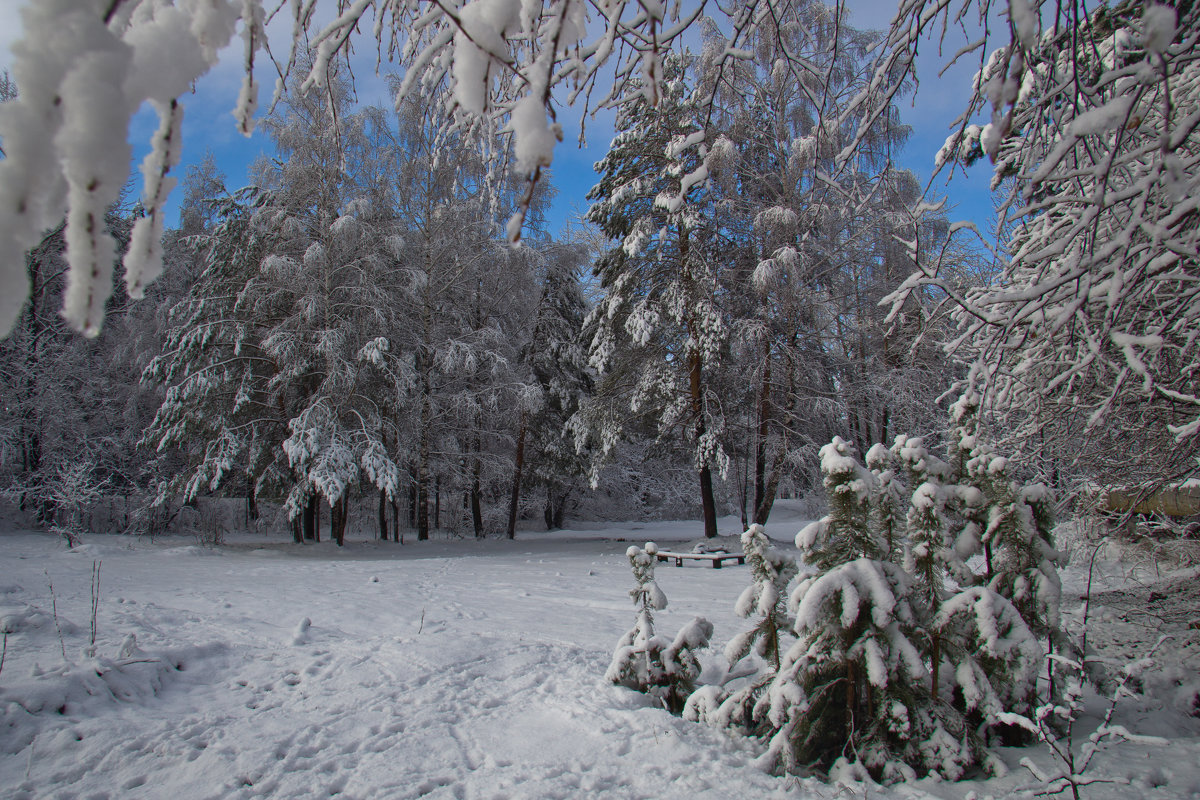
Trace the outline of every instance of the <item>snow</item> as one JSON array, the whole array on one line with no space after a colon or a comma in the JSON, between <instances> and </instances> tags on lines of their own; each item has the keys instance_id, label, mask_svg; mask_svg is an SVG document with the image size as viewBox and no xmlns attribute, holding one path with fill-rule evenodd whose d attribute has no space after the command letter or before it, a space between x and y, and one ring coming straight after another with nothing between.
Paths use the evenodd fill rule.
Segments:
<instances>
[{"instance_id":1,"label":"snow","mask_svg":"<svg viewBox=\"0 0 1200 800\"><path fill-rule=\"evenodd\" d=\"M650 541L680 551L702 530L698 521L612 524L550 534L519 532L517 540L438 540L400 545L349 535L347 546L290 544L290 536L238 535L222 549L199 548L191 538L86 537L84 546L67 552L53 536L10 529L0 533L0 629L9 633L0 684L0 791L3 797L240 798L256 797L439 798L655 797L660 798L799 797L823 799L866 794L874 798L1032 797L1030 774L1017 766L1022 757L1052 775L1057 765L1040 746L997 749L1010 771L1006 777L953 783L924 780L888 787L770 776L753 765L767 744L671 716L642 695L603 682L612 645L632 620L628 547ZM1107 745L1091 771L1123 782L1088 786L1089 800L1185 798L1200 792L1200 721L1153 697L1125 701L1112 723L1136 737L1165 736L1167 745L1138 742ZM733 608L749 579L748 569L663 568L655 576L672 605L655 616L659 631L698 633L690 621L701 614L715 625L713 645L699 654L708 674L724 674L723 645L746 627ZM1112 631L1121 646L1137 651L1135 613L1147 610L1136 598L1125 607L1101 591L1091 610L1096 620L1131 618ZM1145 680L1197 685L1194 644L1159 654L1159 668ZM803 520L782 500L768 531L780 550ZM102 562L95 655L83 655L88 639L92 562ZM1121 565L1107 565L1099 580L1106 593L1124 587ZM1076 598L1086 576L1068 569L1064 596ZM1101 717L1089 707L1076 743L1083 745ZM46 575L52 579L67 664L62 657ZM1169 586L1196 586L1195 576L1174 575ZM737 533L737 518L721 518L721 533Z\"/></svg>"},{"instance_id":2,"label":"snow","mask_svg":"<svg viewBox=\"0 0 1200 800\"><path fill-rule=\"evenodd\" d=\"M1143 28L1142 36L1143 46L1148 53L1162 54L1170 45L1176 33L1177 18L1175 9L1169 6L1148 2L1143 12L1142 22Z\"/></svg>"},{"instance_id":3,"label":"snow","mask_svg":"<svg viewBox=\"0 0 1200 800\"><path fill-rule=\"evenodd\" d=\"M1026 50L1032 50L1037 46L1039 23L1037 13L1026 0L1010 0L1009 9L1009 15L1021 46Z\"/></svg>"}]
</instances>

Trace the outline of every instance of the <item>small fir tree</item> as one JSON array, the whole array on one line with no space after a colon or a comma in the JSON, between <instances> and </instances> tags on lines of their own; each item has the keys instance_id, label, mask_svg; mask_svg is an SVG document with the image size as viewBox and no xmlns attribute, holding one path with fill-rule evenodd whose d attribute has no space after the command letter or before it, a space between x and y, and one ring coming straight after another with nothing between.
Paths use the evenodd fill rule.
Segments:
<instances>
[{"instance_id":1,"label":"small fir tree","mask_svg":"<svg viewBox=\"0 0 1200 800\"><path fill-rule=\"evenodd\" d=\"M785 655L781 668L769 689L769 720L774 731L764 758L767 763L791 771L816 765L829 768L848 753L873 776L889 780L905 779L920 771L956 778L984 758L982 743L957 710L939 700L930 688L927 655L929 610L911 575L892 561L869 512L880 482L858 462L849 443L837 438L821 449L823 479L830 498L830 515L800 531L795 540L807 563L819 568L816 574L800 582L791 597L798 640Z\"/></svg>"},{"instance_id":2,"label":"small fir tree","mask_svg":"<svg viewBox=\"0 0 1200 800\"><path fill-rule=\"evenodd\" d=\"M856 460L852 443L835 436L831 443L820 448L821 468L830 510L828 515L804 528L796 537L796 545L805 555L805 563L823 571L848 562L860 557L883 558L887 552L886 545L870 526L870 501L876 478Z\"/></svg>"},{"instance_id":3,"label":"small fir tree","mask_svg":"<svg viewBox=\"0 0 1200 800\"><path fill-rule=\"evenodd\" d=\"M1052 530L1054 519L1052 494L1042 483L1023 485L1011 478L1009 461L987 445L979 444L967 464L967 479L985 497L986 525L982 532L981 541L985 559L985 579L988 586L1014 603L1030 628L1041 637L1054 641L1061 638L1058 613L1061 589L1057 566L1065 562L1065 556L1054 548Z\"/></svg>"},{"instance_id":4,"label":"small fir tree","mask_svg":"<svg viewBox=\"0 0 1200 800\"><path fill-rule=\"evenodd\" d=\"M904 530L904 522L902 493L904 488L894 465L894 457L887 447L878 443L869 448L865 456L866 463L875 479L876 489L870 496L870 506L871 524L884 543L889 560L893 558L897 549L902 545Z\"/></svg>"},{"instance_id":5,"label":"small fir tree","mask_svg":"<svg viewBox=\"0 0 1200 800\"><path fill-rule=\"evenodd\" d=\"M751 575L751 582L739 597L734 610L740 617L748 618L757 613L758 619L753 627L735 636L726 646L725 653L731 672L753 652L763 663L751 668L750 681L729 695L719 686L704 687L689 698L683 716L694 721L705 721L720 727L736 727L747 733L758 734L764 732L765 707L763 690L772 682L781 665L783 650L782 637L789 635L794 623L787 609L788 587L798 571L795 559L772 546L761 524L752 524L740 537Z\"/></svg>"},{"instance_id":6,"label":"small fir tree","mask_svg":"<svg viewBox=\"0 0 1200 800\"><path fill-rule=\"evenodd\" d=\"M992 726L1004 726L1003 714L1008 713L1026 715L1031 711L1035 697L1038 668L1044 657L1044 652L1015 606L1003 596L983 586L964 589L946 600L933 620L931 630L942 642L941 655L951 666L958 699L971 721Z\"/></svg>"},{"instance_id":7,"label":"small fir tree","mask_svg":"<svg viewBox=\"0 0 1200 800\"><path fill-rule=\"evenodd\" d=\"M696 652L709 644L713 630L712 624L702 617L697 617L683 627L672 641L655 635L653 612L667 608L667 599L654 580L654 570L658 549L655 543L649 542L644 549L632 545L627 552L636 583L630 594L638 613L633 627L619 640L606 675L606 680L653 696L673 713L681 712L689 695L694 691L701 669Z\"/></svg>"},{"instance_id":8,"label":"small fir tree","mask_svg":"<svg viewBox=\"0 0 1200 800\"><path fill-rule=\"evenodd\" d=\"M753 614L759 615L759 620L753 628L733 638L726 647L725 654L732 668L750 653L751 649L775 671L779 669L781 658L781 636L791 630L793 621L786 608L788 587L798 571L795 560L790 556L772 547L762 525L752 524L741 536L742 546L750 569L752 582L740 595L735 608L736 614L747 619Z\"/></svg>"}]
</instances>

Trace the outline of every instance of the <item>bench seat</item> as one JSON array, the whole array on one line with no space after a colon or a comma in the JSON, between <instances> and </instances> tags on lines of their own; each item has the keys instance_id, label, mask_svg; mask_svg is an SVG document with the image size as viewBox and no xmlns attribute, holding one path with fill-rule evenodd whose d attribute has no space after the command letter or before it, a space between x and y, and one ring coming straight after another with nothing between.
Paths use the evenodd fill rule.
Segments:
<instances>
[{"instance_id":1,"label":"bench seat","mask_svg":"<svg viewBox=\"0 0 1200 800\"><path fill-rule=\"evenodd\" d=\"M678 553L666 551L658 551L656 555L659 562L665 562L669 560L675 560L675 566L682 567L685 560L692 560L702 562L708 561L713 568L720 568L725 561L735 561L740 565L745 565L745 558L744 554L718 552L714 553Z\"/></svg>"}]
</instances>

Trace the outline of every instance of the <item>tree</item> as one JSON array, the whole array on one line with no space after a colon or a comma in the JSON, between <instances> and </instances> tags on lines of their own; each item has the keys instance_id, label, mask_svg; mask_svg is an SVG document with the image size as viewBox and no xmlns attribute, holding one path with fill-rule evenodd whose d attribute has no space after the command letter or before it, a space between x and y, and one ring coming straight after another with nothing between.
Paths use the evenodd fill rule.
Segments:
<instances>
[{"instance_id":1,"label":"tree","mask_svg":"<svg viewBox=\"0 0 1200 800\"><path fill-rule=\"evenodd\" d=\"M108 289L105 255L113 249L100 221L123 181L128 121L146 99L156 104L162 122L145 168L147 216L136 239L151 244L170 187L164 179L178 154L179 96L214 63L241 23L245 77L236 105L237 124L244 131L252 129L262 58L288 51L287 59L269 65L287 81L308 42L316 51L301 88L326 89L331 70L351 50L357 30L373 30L382 51L401 54L409 68L400 92L404 97L440 85L454 97L445 125L513 133L513 165L535 185L563 133L556 120L557 86L570 87L565 101L590 103L598 87L602 106L624 108L663 96L664 58L711 9L708 4L645 7L625 0L607 9L600 24L590 28L585 0L546 0L531 5L475 0L454 11L442 5L352 3L325 27L307 7L297 5L288 48L267 48L264 1L160 7L145 0L126 0L99 7L87 0L55 0L30 5L14 71L29 86L0 112L0 134L9 157L0 167L0 254L5 265L0 330L10 331L30 286L14 264L67 211L72 265L68 315L75 326L94 334ZM1046 186L1082 179L1064 156L1078 152L1104 188L1126 168L1164 190L1137 215L1172 232L1167 240L1189 249L1188 207L1165 198L1194 195L1193 122L1169 96L1188 97L1198 11L1189 3L1178 10L1155 5L1142 21L1122 5L1095 24L1081 0L1056 5L1050 36L1039 36L1042 16L1025 0L1011 2L1006 44L988 60L990 2L982 0L955 11L937 0L903 0L883 41L869 83L837 116L837 124L860 122L836 160L850 159L890 117L892 102L911 80L921 39L977 14L985 35L957 52L956 59L978 53L984 75L952 148L977 136L1007 169L1018 162L1005 140L1027 142L1025 164L1034 165L1071 120L1080 118L1044 171L1026 170L1029 181ZM726 41L713 61L716 84L746 56L743 46L776 21L779 4L770 0L753 0L718 8L714 18ZM1141 42L1149 82L1111 106L1134 73L1125 59L1107 69L1103 53L1116 53L1118 43ZM1061 198L1086 197L1101 217L1111 211L1116 233L1127 207L1135 191L1066 192ZM157 269L154 247L137 247L126 266L128 284L139 288ZM1143 344L1113 346L1112 362L1140 378L1138 353L1164 350L1152 339ZM810 62L784 48L779 70L801 77L809 73ZM1144 173L1133 142L1154 140L1167 131ZM1191 394L1167 383L1156 397L1189 408ZM994 119L986 129L968 130L969 116L989 102ZM532 189L508 228L518 239ZM1097 149L1091 137L1115 133L1115 148ZM1043 229L1052 242L1064 242L1053 222ZM1135 326L1119 335L1155 337ZM374 25L365 24L368 11L378 14Z\"/></svg>"},{"instance_id":2,"label":"tree","mask_svg":"<svg viewBox=\"0 0 1200 800\"><path fill-rule=\"evenodd\" d=\"M546 496L544 517L547 529L562 528L569 498L586 472L585 457L576 452L573 438L568 435L567 424L593 389L593 378L587 364L586 344L580 339L588 306L579 282L588 252L582 244L570 242L546 247L543 254L544 272L532 335L523 349L522 362L527 364L540 391L542 403L529 420L530 439L528 460L531 478L545 488Z\"/></svg>"},{"instance_id":3,"label":"tree","mask_svg":"<svg viewBox=\"0 0 1200 800\"><path fill-rule=\"evenodd\" d=\"M606 680L652 695L670 711L679 712L694 688L701 669L695 652L707 646L713 631L711 623L699 616L684 626L671 642L654 634L653 611L666 609L667 599L654 581L654 566L658 549L655 543L649 542L644 549L632 545L627 552L637 585L630 593L638 613L634 626L619 640L606 675Z\"/></svg>"},{"instance_id":4,"label":"tree","mask_svg":"<svg viewBox=\"0 0 1200 800\"><path fill-rule=\"evenodd\" d=\"M981 739L960 706L946 701L935 677L943 657L939 638L950 624L938 617L943 599L941 565L932 555L918 554L912 560L916 575L893 561L895 550L886 546L870 512L881 486L872 473L858 462L851 445L837 437L820 452L831 512L796 535L796 545L819 572L802 580L791 594L797 640L789 649L769 691L767 764L791 770L817 761L827 768L854 761L875 777L891 781L913 777L913 770L935 772L955 780L969 767L988 760ZM942 530L938 488L927 481L914 490L907 548L933 550L928 533ZM1006 630L1012 635L993 648L997 664L1010 665L1029 653L1018 649L1015 656L1007 648L1013 640L1034 641L1016 611L990 591L1006 624L993 629L980 622L979 630ZM979 669L958 674L986 685L990 702L997 696L990 682L998 676ZM982 688L966 684L971 709L979 706ZM996 703L988 702L989 720L995 721ZM951 618L960 607L973 607L965 601L944 616ZM981 611L989 612L995 608L980 600ZM954 653L971 653L964 646Z\"/></svg>"},{"instance_id":5,"label":"tree","mask_svg":"<svg viewBox=\"0 0 1200 800\"><path fill-rule=\"evenodd\" d=\"M406 287L392 335L394 356L412 359L412 382L396 435L409 454L414 524L422 540L440 523L443 497L463 500L453 524L465 513L477 537L503 525L504 501L510 501L521 413L514 410L533 382L520 366L520 349L531 337L538 295L535 280L536 254L502 247L496 210L510 207L512 182L492 182L472 131L448 132L437 127L445 108L438 103L413 100L399 106L394 143L386 150L402 236L397 241L396 265Z\"/></svg>"},{"instance_id":6,"label":"tree","mask_svg":"<svg viewBox=\"0 0 1200 800\"><path fill-rule=\"evenodd\" d=\"M103 499L98 489L103 486L109 495L129 496L148 482L147 468L134 457L135 429L143 417L136 384L137 357L128 298L120 291L104 308L111 328L95 341L82 340L71 332L56 312L66 289L65 231L60 224L48 233L22 260L32 291L9 338L0 342L0 391L5 399L0 411L0 489L39 524L70 530L72 537L90 527L87 517ZM132 216L129 210L113 207L106 214L107 223L116 234L118 249L127 245ZM120 428L114 421L129 421L129 428ZM70 486L79 490L79 497L71 497Z\"/></svg>"},{"instance_id":7,"label":"tree","mask_svg":"<svg viewBox=\"0 0 1200 800\"><path fill-rule=\"evenodd\" d=\"M677 58L666 62L667 77L656 109L648 100L632 104L618 120L619 132L606 158L598 165L601 180L587 195L594 203L587 216L616 244L599 258L596 269L606 294L584 323L593 331L590 349L592 365L613 378L598 385L600 393L613 392L627 405L625 411L644 416L661 440L681 438L689 444L698 476L705 537L717 536L714 471L723 477L729 461L720 442L725 420L709 383L727 335L725 321L716 301L720 281L712 247L706 241L713 233L698 203L709 168L694 145L702 128L684 76L685 63ZM601 432L602 441L612 441L616 432Z\"/></svg>"},{"instance_id":8,"label":"tree","mask_svg":"<svg viewBox=\"0 0 1200 800\"><path fill-rule=\"evenodd\" d=\"M994 282L965 292L930 267L910 279L895 296L899 301L920 284L944 288L961 326L960 357L981 367L981 401L1010 433L1006 440L1026 454L1038 447L1054 459L1045 477L1075 465L1108 485L1156 484L1194 474L1200 449L1200 416L1197 412L1194 278L1197 267L1196 195L1199 184L1195 108L1200 12L1194 4L1121 3L1084 10L1082 2L1061 4L1052 15L1020 1L1010 6L1011 41L982 58L970 105L938 158L948 165L989 157L994 164L993 186L1007 188L999 222L1008 235ZM973 113L990 111L991 119L985 126L968 124Z\"/></svg>"},{"instance_id":9,"label":"tree","mask_svg":"<svg viewBox=\"0 0 1200 800\"><path fill-rule=\"evenodd\" d=\"M209 260L188 298L178 306L165 353L147 371L148 378L171 387L146 438L160 449L200 439L204 449L193 454L191 468L165 489L188 498L219 488L228 475L244 469L251 479L251 496L263 493L285 502L291 518L311 517L318 497L331 506L331 537L343 543L349 490L364 469L382 491L397 492L398 469L379 438L382 426L378 406L363 390L365 365L374 354L387 294L381 287L385 235L390 221L362 196L370 188L355 184L346 166L351 158L367 159L363 117L344 114L339 134L321 103L312 98L290 100L267 126L285 159L260 168L260 186L223 203L221 223L198 239Z\"/></svg>"},{"instance_id":10,"label":"tree","mask_svg":"<svg viewBox=\"0 0 1200 800\"><path fill-rule=\"evenodd\" d=\"M765 690L773 683L782 663L782 658L787 649L783 637L791 635L795 622L787 608L788 587L799 571L794 558L772 547L761 525L753 524L741 535L742 544L751 575L751 582L738 598L734 611L741 617L759 616L754 626L732 638L726 646L725 653L731 672L753 652L764 664L754 669L744 685L730 693L721 686L706 686L689 697L684 713L686 718L723 727L735 727L749 734L759 735L771 729L765 715L769 700Z\"/></svg>"}]
</instances>

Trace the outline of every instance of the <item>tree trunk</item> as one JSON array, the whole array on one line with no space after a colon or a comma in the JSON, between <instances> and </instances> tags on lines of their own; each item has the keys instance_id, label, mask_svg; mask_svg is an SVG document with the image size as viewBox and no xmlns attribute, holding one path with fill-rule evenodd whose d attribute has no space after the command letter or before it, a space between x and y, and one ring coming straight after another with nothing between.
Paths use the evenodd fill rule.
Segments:
<instances>
[{"instance_id":1,"label":"tree trunk","mask_svg":"<svg viewBox=\"0 0 1200 800\"><path fill-rule=\"evenodd\" d=\"M430 533L430 528L428 487L426 482L419 480L417 490L417 537L419 541L424 541L429 539Z\"/></svg>"},{"instance_id":2,"label":"tree trunk","mask_svg":"<svg viewBox=\"0 0 1200 800\"><path fill-rule=\"evenodd\" d=\"M418 352L416 365L421 378L420 436L417 472L416 515L417 537L420 542L430 538L429 497L431 478L430 455L433 417L431 372L432 368L432 304L427 296L422 315L423 330L422 347ZM432 274L432 251L426 247L426 274ZM427 285L426 292L431 291Z\"/></svg>"},{"instance_id":3,"label":"tree trunk","mask_svg":"<svg viewBox=\"0 0 1200 800\"><path fill-rule=\"evenodd\" d=\"M477 539L483 539L485 534L483 526L481 503L481 460L476 456L472 469L472 482L469 494L469 502L472 519L474 534Z\"/></svg>"},{"instance_id":4,"label":"tree trunk","mask_svg":"<svg viewBox=\"0 0 1200 800\"><path fill-rule=\"evenodd\" d=\"M936 704L939 693L939 678L941 655L940 651L941 641L940 636L935 634L932 638L931 661L931 690L933 699Z\"/></svg>"},{"instance_id":5,"label":"tree trunk","mask_svg":"<svg viewBox=\"0 0 1200 800\"><path fill-rule=\"evenodd\" d=\"M524 461L525 446L528 424L528 412L522 409L516 447L514 476L511 490L507 536L508 540L515 539L515 530L517 518Z\"/></svg>"},{"instance_id":6,"label":"tree trunk","mask_svg":"<svg viewBox=\"0 0 1200 800\"><path fill-rule=\"evenodd\" d=\"M417 513L417 501L418 483L415 478L410 477L408 483L408 527L411 529L416 527Z\"/></svg>"},{"instance_id":7,"label":"tree trunk","mask_svg":"<svg viewBox=\"0 0 1200 800\"><path fill-rule=\"evenodd\" d=\"M348 512L348 489L331 507L331 536L339 547L344 546L345 531L347 526Z\"/></svg>"},{"instance_id":8,"label":"tree trunk","mask_svg":"<svg viewBox=\"0 0 1200 800\"><path fill-rule=\"evenodd\" d=\"M290 524L295 544L303 544L304 539L302 523L303 517L303 512L290 520Z\"/></svg>"},{"instance_id":9,"label":"tree trunk","mask_svg":"<svg viewBox=\"0 0 1200 800\"><path fill-rule=\"evenodd\" d=\"M434 506L433 529L436 530L442 527L440 521L441 499L441 475L435 477L434 488Z\"/></svg>"},{"instance_id":10,"label":"tree trunk","mask_svg":"<svg viewBox=\"0 0 1200 800\"><path fill-rule=\"evenodd\" d=\"M303 538L306 540L319 540L319 536L316 528L316 510L317 500L316 496L311 496L302 513L303 523Z\"/></svg>"},{"instance_id":11,"label":"tree trunk","mask_svg":"<svg viewBox=\"0 0 1200 800\"><path fill-rule=\"evenodd\" d=\"M695 422L695 435L698 444L702 440L707 431L704 413L703 393L702 356L699 350L691 349L688 353L689 391L692 415ZM716 510L710 467L706 461L699 470L699 477L705 538L717 537ZM679 232L679 267L687 282L691 281L689 259L689 232L686 226L681 226ZM687 331L692 341L699 341L693 318L687 320Z\"/></svg>"},{"instance_id":12,"label":"tree trunk","mask_svg":"<svg viewBox=\"0 0 1200 800\"><path fill-rule=\"evenodd\" d=\"M382 541L388 541L387 498L385 490L381 488L379 491L379 498L377 514L379 532L379 536Z\"/></svg>"},{"instance_id":13,"label":"tree trunk","mask_svg":"<svg viewBox=\"0 0 1200 800\"><path fill-rule=\"evenodd\" d=\"M707 431L703 412L703 402L702 365L700 352L693 350L689 354L689 379L692 410L696 422L695 433L698 443ZM716 510L711 471L707 462L700 467L699 475L701 498L703 514L704 534L706 538L713 538L717 536Z\"/></svg>"},{"instance_id":14,"label":"tree trunk","mask_svg":"<svg viewBox=\"0 0 1200 800\"><path fill-rule=\"evenodd\" d=\"M781 458L777 457L776 462L771 469L770 476L764 491L762 502L756 507L754 515L754 522L761 525L766 525L772 509L782 475L779 462Z\"/></svg>"},{"instance_id":15,"label":"tree trunk","mask_svg":"<svg viewBox=\"0 0 1200 800\"><path fill-rule=\"evenodd\" d=\"M845 693L846 715L846 734L847 741L851 738L855 729L855 715L857 700L857 671L855 667L855 663L851 661L847 663L846 689Z\"/></svg>"},{"instance_id":16,"label":"tree trunk","mask_svg":"<svg viewBox=\"0 0 1200 800\"><path fill-rule=\"evenodd\" d=\"M393 526L392 532L393 536L392 541L398 544L403 543L400 531L399 512L399 506L394 498L391 503Z\"/></svg>"},{"instance_id":17,"label":"tree trunk","mask_svg":"<svg viewBox=\"0 0 1200 800\"><path fill-rule=\"evenodd\" d=\"M422 407L422 428L420 440L420 448L417 479L416 500L416 516L417 538L421 541L428 540L430 535L429 494L431 480L430 469L430 432L429 427L432 415L431 400L428 395L428 386L426 386L426 394Z\"/></svg>"},{"instance_id":18,"label":"tree trunk","mask_svg":"<svg viewBox=\"0 0 1200 800\"><path fill-rule=\"evenodd\" d=\"M757 413L758 423L755 445L755 469L754 496L755 522L759 522L757 518L759 509L763 508L767 490L767 440L769 429L771 408L770 399L770 347L768 343L764 359L763 375L760 389Z\"/></svg>"}]
</instances>

